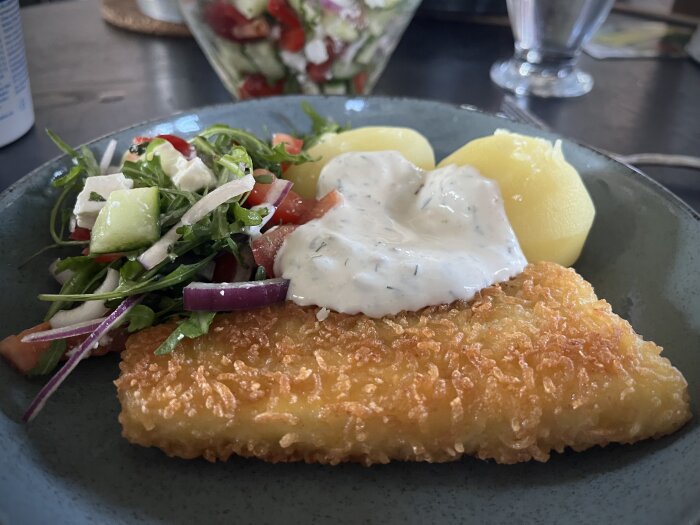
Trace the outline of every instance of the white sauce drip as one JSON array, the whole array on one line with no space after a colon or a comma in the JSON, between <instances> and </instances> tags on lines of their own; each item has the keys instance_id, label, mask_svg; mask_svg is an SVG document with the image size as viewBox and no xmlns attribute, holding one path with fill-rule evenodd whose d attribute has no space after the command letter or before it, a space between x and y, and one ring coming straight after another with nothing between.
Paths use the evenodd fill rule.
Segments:
<instances>
[{"instance_id":1,"label":"white sauce drip","mask_svg":"<svg viewBox=\"0 0 700 525\"><path fill-rule=\"evenodd\" d=\"M417 310L426 306L472 299L479 290L517 275L527 263L505 214L497 183L483 177L473 168L451 165L429 172L419 169L394 150L368 153L346 153L331 160L323 169L319 179L317 194L321 196L336 188L342 195L345 201L320 218L299 227L287 237L275 260L275 275L291 280L287 298L301 305L316 305L349 314L362 313L372 317L395 314L403 310Z\"/></svg>"}]
</instances>

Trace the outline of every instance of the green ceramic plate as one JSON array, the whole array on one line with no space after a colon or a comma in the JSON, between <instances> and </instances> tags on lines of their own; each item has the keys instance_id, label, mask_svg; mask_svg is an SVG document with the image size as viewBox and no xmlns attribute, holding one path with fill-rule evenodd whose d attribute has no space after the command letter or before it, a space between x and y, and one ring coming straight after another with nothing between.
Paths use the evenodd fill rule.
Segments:
<instances>
[{"instance_id":1,"label":"green ceramic plate","mask_svg":"<svg viewBox=\"0 0 700 525\"><path fill-rule=\"evenodd\" d=\"M700 429L696 419L674 435L659 440L553 456L549 462L504 466L469 458L449 464L396 463L368 468L355 465L332 467L300 464L272 465L255 460L235 459L224 464L170 459L157 450L132 446L120 437L119 408L112 382L118 374L117 356L83 361L31 426L18 423L20 415L42 383L23 378L2 361L0 367L0 524L68 523L366 523L504 523L700 523ZM577 268L637 331L665 347L664 354L686 375L696 414L700 390L700 220L691 209L650 179L589 149L565 140L564 153L581 173L597 207L597 218ZM19 262L49 242L47 228L49 209L56 192L47 185L52 173L69 162L62 156L30 174L0 196L2 338L39 321L45 309L35 298L38 293L56 288L45 271L54 252L19 269ZM318 111L353 125L387 124L413 127L429 137L439 159L471 139L488 134L501 127L552 138L548 134L483 113L427 101L389 99L308 98ZM299 108L300 96L211 107L124 130L90 144L98 154L113 137L124 150L133 136L173 132L187 135L218 121L256 131L306 129L307 121Z\"/></svg>"}]
</instances>

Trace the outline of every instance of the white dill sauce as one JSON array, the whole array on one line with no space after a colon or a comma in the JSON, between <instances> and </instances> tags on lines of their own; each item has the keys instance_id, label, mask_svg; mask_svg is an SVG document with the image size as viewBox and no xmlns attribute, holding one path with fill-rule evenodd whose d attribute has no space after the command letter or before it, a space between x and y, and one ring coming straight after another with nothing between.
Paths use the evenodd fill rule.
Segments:
<instances>
[{"instance_id":1,"label":"white dill sauce","mask_svg":"<svg viewBox=\"0 0 700 525\"><path fill-rule=\"evenodd\" d=\"M319 178L317 194L321 196L334 189L342 194L344 202L321 217L299 227L287 237L275 260L275 275L291 280L287 298L301 305L317 305L348 314L363 313L373 318L432 305L450 303L458 299L469 300L481 289L506 280L521 272L527 263L505 214L498 185L469 167L448 166L429 172L419 169L394 150L368 153L346 153L331 160L324 168Z\"/></svg>"}]
</instances>

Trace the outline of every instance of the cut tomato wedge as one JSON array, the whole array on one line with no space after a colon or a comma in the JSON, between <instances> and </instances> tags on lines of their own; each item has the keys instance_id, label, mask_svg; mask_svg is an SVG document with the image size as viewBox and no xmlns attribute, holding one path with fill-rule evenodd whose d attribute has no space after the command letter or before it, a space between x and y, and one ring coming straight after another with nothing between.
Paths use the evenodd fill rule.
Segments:
<instances>
[{"instance_id":1,"label":"cut tomato wedge","mask_svg":"<svg viewBox=\"0 0 700 525\"><path fill-rule=\"evenodd\" d=\"M231 30L231 33L234 39L241 41L248 41L261 39L267 37L270 33L270 26L264 18L257 18L245 23L233 26Z\"/></svg>"},{"instance_id":2,"label":"cut tomato wedge","mask_svg":"<svg viewBox=\"0 0 700 525\"><path fill-rule=\"evenodd\" d=\"M241 13L227 0L216 0L208 5L204 12L204 17L211 28L217 35L230 40L235 40L232 34L232 28L238 25L247 23L248 19Z\"/></svg>"},{"instance_id":3,"label":"cut tomato wedge","mask_svg":"<svg viewBox=\"0 0 700 525\"><path fill-rule=\"evenodd\" d=\"M271 16L277 19L281 23L290 27L297 27L301 26L300 20L296 13L285 0L269 0L268 3L267 9Z\"/></svg>"},{"instance_id":4,"label":"cut tomato wedge","mask_svg":"<svg viewBox=\"0 0 700 525\"><path fill-rule=\"evenodd\" d=\"M156 136L167 141L179 152L186 157L190 157L193 151L193 146L184 139L175 135L169 134L161 134Z\"/></svg>"},{"instance_id":5,"label":"cut tomato wedge","mask_svg":"<svg viewBox=\"0 0 700 525\"><path fill-rule=\"evenodd\" d=\"M273 184L268 184L260 183L256 182L246 201L246 205L250 206L254 206L262 204L267 202L267 196Z\"/></svg>"},{"instance_id":6,"label":"cut tomato wedge","mask_svg":"<svg viewBox=\"0 0 700 525\"><path fill-rule=\"evenodd\" d=\"M289 27L282 25L279 44L282 49L293 53L301 51L304 47L305 43L305 33L303 28L299 26Z\"/></svg>"},{"instance_id":7,"label":"cut tomato wedge","mask_svg":"<svg viewBox=\"0 0 700 525\"><path fill-rule=\"evenodd\" d=\"M314 206L316 202L315 199L309 199L302 197L292 190L291 190L280 204L271 220L271 224L301 224L303 218Z\"/></svg>"},{"instance_id":8,"label":"cut tomato wedge","mask_svg":"<svg viewBox=\"0 0 700 525\"><path fill-rule=\"evenodd\" d=\"M110 253L95 255L94 258L95 262L106 264L108 264L117 260L124 256L124 253L120 252L116 252L114 253ZM86 256L90 255L90 251L87 247L82 250L82 255Z\"/></svg>"},{"instance_id":9,"label":"cut tomato wedge","mask_svg":"<svg viewBox=\"0 0 700 525\"><path fill-rule=\"evenodd\" d=\"M262 74L252 74L247 76L239 88L239 98L242 99L265 97L282 94L284 89L284 79L279 80L274 84L270 85Z\"/></svg>"},{"instance_id":10,"label":"cut tomato wedge","mask_svg":"<svg viewBox=\"0 0 700 525\"><path fill-rule=\"evenodd\" d=\"M254 240L251 244L254 259L257 265L264 267L268 278L274 277L274 261L277 253L287 236L297 228L297 225L287 224L276 227Z\"/></svg>"},{"instance_id":11,"label":"cut tomato wedge","mask_svg":"<svg viewBox=\"0 0 700 525\"><path fill-rule=\"evenodd\" d=\"M124 256L124 253L109 253L107 254L103 254L95 256L94 260L99 263L108 264L117 260Z\"/></svg>"},{"instance_id":12,"label":"cut tomato wedge","mask_svg":"<svg viewBox=\"0 0 700 525\"><path fill-rule=\"evenodd\" d=\"M314 219L317 219L325 215L331 209L342 203L342 196L337 190L333 190L314 203L313 207L306 212L301 219L301 224L308 222Z\"/></svg>"},{"instance_id":13,"label":"cut tomato wedge","mask_svg":"<svg viewBox=\"0 0 700 525\"><path fill-rule=\"evenodd\" d=\"M284 144L286 152L290 154L297 155L301 153L304 143L303 139L297 138L285 133L274 133L272 137L272 147L276 146L280 144Z\"/></svg>"},{"instance_id":14,"label":"cut tomato wedge","mask_svg":"<svg viewBox=\"0 0 700 525\"><path fill-rule=\"evenodd\" d=\"M77 226L70 234L70 239L76 241L86 241L90 240L91 236L91 230Z\"/></svg>"},{"instance_id":15,"label":"cut tomato wedge","mask_svg":"<svg viewBox=\"0 0 700 525\"><path fill-rule=\"evenodd\" d=\"M32 333L48 330L52 327L48 322L45 322L25 330L17 335L11 335L0 341L0 354L22 373L27 373L37 365L41 357L49 348L51 342L44 342L22 343L21 338Z\"/></svg>"},{"instance_id":16,"label":"cut tomato wedge","mask_svg":"<svg viewBox=\"0 0 700 525\"><path fill-rule=\"evenodd\" d=\"M365 94L366 83L368 78L368 73L365 71L361 71L354 76L352 80L353 87L355 94Z\"/></svg>"},{"instance_id":17,"label":"cut tomato wedge","mask_svg":"<svg viewBox=\"0 0 700 525\"><path fill-rule=\"evenodd\" d=\"M309 77L316 83L323 83L331 79L330 70L337 54L331 38L325 38L325 44L328 58L325 62L318 64L308 63L306 67L306 71Z\"/></svg>"}]
</instances>

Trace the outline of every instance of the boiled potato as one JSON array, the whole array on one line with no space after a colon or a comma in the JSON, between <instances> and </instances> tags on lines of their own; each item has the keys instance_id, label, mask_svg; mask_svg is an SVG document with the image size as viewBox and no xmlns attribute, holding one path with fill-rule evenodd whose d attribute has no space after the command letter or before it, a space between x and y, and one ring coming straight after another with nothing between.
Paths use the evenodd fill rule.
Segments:
<instances>
[{"instance_id":1,"label":"boiled potato","mask_svg":"<svg viewBox=\"0 0 700 525\"><path fill-rule=\"evenodd\" d=\"M576 169L564 159L559 140L554 146L547 140L498 130L494 135L473 140L441 161L439 166L454 164L475 166L484 177L496 180L499 184L504 201L505 210L525 255L530 262L545 260L568 266L574 263L580 254L593 222L595 211L593 203Z\"/></svg>"},{"instance_id":2,"label":"boiled potato","mask_svg":"<svg viewBox=\"0 0 700 525\"><path fill-rule=\"evenodd\" d=\"M318 161L292 166L286 171L284 177L294 182L294 191L305 197L316 197L316 184L321 171L325 164L334 157L342 153L354 151L371 151L394 150L399 151L405 157L419 167L428 170L434 169L435 161L433 149L425 137L413 129L398 127L363 127L336 134L330 133L322 136L318 143L307 151L312 158L319 158Z\"/></svg>"}]
</instances>

